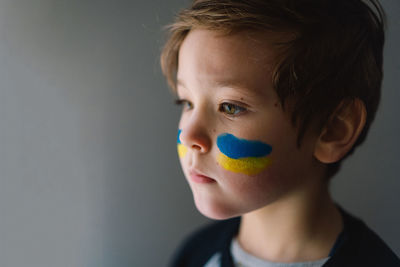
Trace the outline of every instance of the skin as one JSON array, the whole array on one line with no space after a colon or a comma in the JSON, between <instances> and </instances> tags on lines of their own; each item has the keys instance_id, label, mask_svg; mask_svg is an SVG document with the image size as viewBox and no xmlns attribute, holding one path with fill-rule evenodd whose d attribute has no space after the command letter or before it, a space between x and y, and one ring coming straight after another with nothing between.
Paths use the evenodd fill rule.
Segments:
<instances>
[{"instance_id":1,"label":"skin","mask_svg":"<svg viewBox=\"0 0 400 267\"><path fill-rule=\"evenodd\" d=\"M217 219L225 219L237 216L242 216L238 239L243 249L257 257L278 262L294 262L315 260L327 257L332 246L342 228L341 216L330 198L327 183L324 177L325 166L313 156L320 138L318 133L307 132L300 148L297 145L297 131L290 121L290 114L283 110L271 83L271 70L276 52L269 44L273 36L267 34L255 33L223 35L214 31L195 29L188 34L180 48L179 59L177 94L184 104L179 127L182 131L180 137L182 144L188 148L185 156L180 158L183 171L192 191L196 206L201 213L210 218ZM231 172L224 169L217 162L218 148L215 141L221 133L230 133L240 138L251 140L259 140L272 146L271 163L265 170L255 176ZM198 183L193 178L193 173L210 177L212 182ZM227 104L234 113L226 111Z\"/></svg>"},{"instance_id":2,"label":"skin","mask_svg":"<svg viewBox=\"0 0 400 267\"><path fill-rule=\"evenodd\" d=\"M221 152L217 160L220 166L229 171L239 173L243 173L249 175L254 175L259 173L269 166L271 160L268 156L272 148L267 144L257 141L252 140L240 139L232 135L225 133L217 137L217 146Z\"/></svg>"}]
</instances>

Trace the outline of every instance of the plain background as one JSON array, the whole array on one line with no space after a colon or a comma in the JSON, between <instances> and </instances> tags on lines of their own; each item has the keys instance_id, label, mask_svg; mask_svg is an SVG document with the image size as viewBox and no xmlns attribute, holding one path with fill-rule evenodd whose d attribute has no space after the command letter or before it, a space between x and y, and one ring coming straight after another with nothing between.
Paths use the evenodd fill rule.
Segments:
<instances>
[{"instance_id":1,"label":"plain background","mask_svg":"<svg viewBox=\"0 0 400 267\"><path fill-rule=\"evenodd\" d=\"M162 26L172 21L173 15L182 7L187 6L188 1L174 0L133 1L129 0L0 0L0 267L42 266L94 266L165 266L168 258L185 235L207 221L195 209L190 191L180 170L176 153L176 138L179 109L173 105L174 98L169 92L159 67L158 58L164 39ZM400 24L397 16L400 12L399 0L381 0L388 14L389 25L385 54L385 76L381 106L366 143L346 162L341 173L334 180L332 188L335 199L351 212L364 220L400 255L400 181L398 172L400 141L399 113L400 41Z\"/></svg>"}]
</instances>

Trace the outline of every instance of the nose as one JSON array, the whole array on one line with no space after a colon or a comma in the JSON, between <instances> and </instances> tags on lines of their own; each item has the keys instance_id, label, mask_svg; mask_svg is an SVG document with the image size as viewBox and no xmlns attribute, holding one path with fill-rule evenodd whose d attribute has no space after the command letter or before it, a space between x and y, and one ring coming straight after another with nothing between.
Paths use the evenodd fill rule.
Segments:
<instances>
[{"instance_id":1,"label":"nose","mask_svg":"<svg viewBox=\"0 0 400 267\"><path fill-rule=\"evenodd\" d=\"M181 126L179 138L181 143L188 148L201 153L206 153L210 151L212 143L211 138L208 131L207 123L199 118L194 118L192 117L190 121Z\"/></svg>"}]
</instances>

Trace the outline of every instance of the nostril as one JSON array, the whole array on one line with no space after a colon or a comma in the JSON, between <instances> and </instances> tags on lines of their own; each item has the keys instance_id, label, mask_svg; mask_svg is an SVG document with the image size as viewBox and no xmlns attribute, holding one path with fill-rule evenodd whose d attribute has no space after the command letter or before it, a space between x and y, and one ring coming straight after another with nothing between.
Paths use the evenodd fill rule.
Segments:
<instances>
[{"instance_id":1,"label":"nostril","mask_svg":"<svg viewBox=\"0 0 400 267\"><path fill-rule=\"evenodd\" d=\"M182 131L180 128L178 132L178 136L177 140L178 144L181 144L194 151L196 151L200 153L205 153L209 150L210 144L209 136L205 132L196 130L190 130Z\"/></svg>"},{"instance_id":2,"label":"nostril","mask_svg":"<svg viewBox=\"0 0 400 267\"><path fill-rule=\"evenodd\" d=\"M197 150L201 150L201 147L199 145L195 144L194 145L193 143L192 148Z\"/></svg>"}]
</instances>

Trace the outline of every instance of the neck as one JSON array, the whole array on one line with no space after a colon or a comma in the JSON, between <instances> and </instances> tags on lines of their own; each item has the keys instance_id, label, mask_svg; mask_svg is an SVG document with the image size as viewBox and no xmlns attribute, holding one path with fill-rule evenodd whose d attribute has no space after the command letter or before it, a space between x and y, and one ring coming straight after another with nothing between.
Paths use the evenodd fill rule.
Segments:
<instances>
[{"instance_id":1,"label":"neck","mask_svg":"<svg viewBox=\"0 0 400 267\"><path fill-rule=\"evenodd\" d=\"M239 243L244 250L257 257L263 259L276 262L300 262L317 260L328 257L330 251L343 227L340 213L330 197L328 190L328 186L324 185L322 191L320 187L293 194L259 209L244 215L242 217L238 238Z\"/></svg>"}]
</instances>

